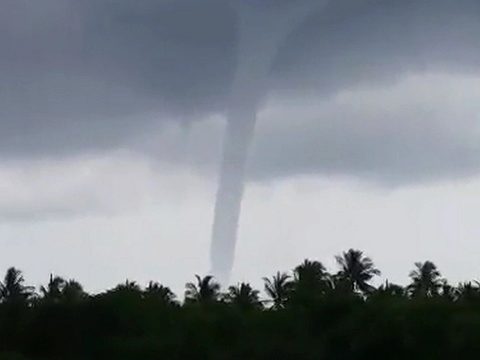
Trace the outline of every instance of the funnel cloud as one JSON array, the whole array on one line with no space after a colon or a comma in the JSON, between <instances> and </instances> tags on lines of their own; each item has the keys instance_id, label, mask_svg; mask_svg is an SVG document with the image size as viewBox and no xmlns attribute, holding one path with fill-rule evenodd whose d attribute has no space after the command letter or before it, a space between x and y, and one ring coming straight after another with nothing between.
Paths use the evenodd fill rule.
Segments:
<instances>
[{"instance_id":1,"label":"funnel cloud","mask_svg":"<svg viewBox=\"0 0 480 360\"><path fill-rule=\"evenodd\" d=\"M308 0L304 1L269 3L259 3L253 2L233 3L239 16L238 33L237 68L232 87L231 95L227 118L227 125L223 148L223 157L220 170L219 187L217 195L212 234L211 255L212 273L216 275L222 283L228 283L232 269L237 235L237 230L245 182L245 168L255 128L259 104L265 95L268 76L278 50L285 38L299 24L303 21L310 11L320 8L322 2L314 3Z\"/></svg>"}]
</instances>

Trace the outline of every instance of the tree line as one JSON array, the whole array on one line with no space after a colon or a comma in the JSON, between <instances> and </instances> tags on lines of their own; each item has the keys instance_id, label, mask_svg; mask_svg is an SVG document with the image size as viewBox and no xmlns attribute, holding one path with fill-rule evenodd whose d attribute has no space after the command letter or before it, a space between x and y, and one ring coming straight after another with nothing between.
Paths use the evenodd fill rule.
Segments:
<instances>
[{"instance_id":1,"label":"tree line","mask_svg":"<svg viewBox=\"0 0 480 360\"><path fill-rule=\"evenodd\" d=\"M339 271L329 272L320 261L306 260L289 272L280 272L263 279L265 298L247 282L231 285L224 292L212 276L196 276L194 281L186 284L182 301L169 288L153 281L144 288L129 280L100 294L88 294L79 282L51 275L47 284L37 289L27 285L21 271L15 268L8 269L0 286L0 359L276 359L370 359L376 357L386 359L438 359L476 355L480 349L480 283L474 281L451 285L442 276L436 265L430 261L415 263L407 287L387 282L376 288L371 281L381 274L372 260L361 251L350 249L335 257Z\"/></svg>"}]
</instances>

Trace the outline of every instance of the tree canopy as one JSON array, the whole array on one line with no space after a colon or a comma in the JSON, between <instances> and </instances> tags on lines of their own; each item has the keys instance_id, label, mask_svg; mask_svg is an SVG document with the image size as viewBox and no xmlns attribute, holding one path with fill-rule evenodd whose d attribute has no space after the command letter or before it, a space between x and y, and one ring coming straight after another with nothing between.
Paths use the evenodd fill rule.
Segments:
<instances>
[{"instance_id":1,"label":"tree canopy","mask_svg":"<svg viewBox=\"0 0 480 360\"><path fill-rule=\"evenodd\" d=\"M193 281L186 284L183 302L166 286L153 280L144 286L130 279L100 294L88 294L79 282L51 274L47 284L36 289L27 285L22 272L15 268L9 268L0 284L0 359L75 359L289 359L430 359L475 358L480 349L480 285L477 281L449 284L432 261L417 262L409 275L411 283L403 285L379 281L380 272L369 257L359 250L351 249L336 256L337 270L330 271L319 261L307 259L289 272L279 272L263 279L264 287L262 292L245 281L223 289L212 275L196 275Z\"/></svg>"}]
</instances>

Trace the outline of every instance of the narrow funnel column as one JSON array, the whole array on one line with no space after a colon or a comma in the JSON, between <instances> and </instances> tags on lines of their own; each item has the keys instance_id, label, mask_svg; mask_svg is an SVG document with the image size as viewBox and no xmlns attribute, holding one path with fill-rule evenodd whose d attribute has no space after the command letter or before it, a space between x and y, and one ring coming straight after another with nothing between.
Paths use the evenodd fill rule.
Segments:
<instances>
[{"instance_id":1,"label":"narrow funnel column","mask_svg":"<svg viewBox=\"0 0 480 360\"><path fill-rule=\"evenodd\" d=\"M223 157L220 169L219 187L216 200L211 248L211 260L212 272L222 284L226 284L229 280L233 264L239 218L245 183L245 170L250 147L254 134L258 105L265 95L267 77L278 48L286 36L308 14L308 10L317 6L321 0L303 0L296 2L291 2L287 5L262 5L264 0L253 1L239 0L234 4L238 11L239 17L239 38L237 71L234 80L228 113L227 126L223 147Z\"/></svg>"},{"instance_id":2,"label":"narrow funnel column","mask_svg":"<svg viewBox=\"0 0 480 360\"><path fill-rule=\"evenodd\" d=\"M265 74L264 65L259 63L254 63L250 66L246 65L249 61L243 61L236 74L236 78L232 92L227 117L226 131L223 142L223 156L220 171L219 182L215 208L214 221L212 232L211 255L212 274L224 285L228 282L233 264L237 234L237 230L245 184L245 173L248 155L254 133L259 99L263 96L264 78Z\"/></svg>"},{"instance_id":3,"label":"narrow funnel column","mask_svg":"<svg viewBox=\"0 0 480 360\"><path fill-rule=\"evenodd\" d=\"M223 149L223 157L215 208L215 218L212 231L211 260L212 272L223 285L228 282L233 264L238 224L244 189L245 168L249 149L252 141L256 118L256 106L252 105L231 116L232 122L228 120Z\"/></svg>"}]
</instances>

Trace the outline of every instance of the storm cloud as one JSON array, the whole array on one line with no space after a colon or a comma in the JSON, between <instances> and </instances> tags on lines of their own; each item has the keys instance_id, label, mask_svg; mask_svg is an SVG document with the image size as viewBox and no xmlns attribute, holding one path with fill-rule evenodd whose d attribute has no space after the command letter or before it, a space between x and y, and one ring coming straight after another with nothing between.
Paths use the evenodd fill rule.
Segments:
<instances>
[{"instance_id":1,"label":"storm cloud","mask_svg":"<svg viewBox=\"0 0 480 360\"><path fill-rule=\"evenodd\" d=\"M335 174L397 182L411 182L477 174L480 169L478 141L478 88L480 72L480 2L473 0L336 0L308 16L281 45L268 80L268 96L263 103L249 171L251 179L271 179L299 174ZM125 148L145 152L153 158L209 172L218 159L219 137L237 64L238 19L231 2L219 0L143 1L3 0L0 16L0 154L4 159L66 156ZM173 138L169 130L190 127L188 137L180 131ZM190 159L180 154L185 148L193 150ZM275 8L278 3L270 1L267 5Z\"/></svg>"}]
</instances>

